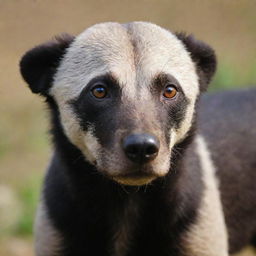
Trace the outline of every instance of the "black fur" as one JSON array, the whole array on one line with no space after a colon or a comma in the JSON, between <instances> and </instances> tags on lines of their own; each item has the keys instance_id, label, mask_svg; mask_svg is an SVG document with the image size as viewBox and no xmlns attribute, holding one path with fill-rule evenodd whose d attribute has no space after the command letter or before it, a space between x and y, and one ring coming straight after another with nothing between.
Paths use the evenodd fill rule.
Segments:
<instances>
[{"instance_id":1,"label":"black fur","mask_svg":"<svg viewBox=\"0 0 256 256\"><path fill-rule=\"evenodd\" d=\"M217 65L217 61L214 50L208 45L205 43L201 41L196 39L193 35L187 35L184 33L176 33L176 35L184 44L186 48L190 53L192 58L196 65L198 75L201 89L201 91L206 91L207 87L213 76L216 70Z\"/></svg>"},{"instance_id":2,"label":"black fur","mask_svg":"<svg viewBox=\"0 0 256 256\"><path fill-rule=\"evenodd\" d=\"M73 36L66 34L61 35L56 37L54 40L45 43L34 48L26 53L22 58L20 62L20 71L24 79L28 84L33 93L39 93L42 95L46 96L48 91L52 84L53 76L56 72L56 70L59 65L61 58L65 52L66 48L70 45L74 38Z\"/></svg>"},{"instance_id":3,"label":"black fur","mask_svg":"<svg viewBox=\"0 0 256 256\"><path fill-rule=\"evenodd\" d=\"M256 165L256 148L255 144L256 138L256 89L242 90L214 94L205 96L201 102L199 112L199 130L207 140L217 171L220 181L220 187L225 216L229 234L230 253L234 253L242 249L246 244L250 244L256 236L256 204L255 195Z\"/></svg>"},{"instance_id":4,"label":"black fur","mask_svg":"<svg viewBox=\"0 0 256 256\"><path fill-rule=\"evenodd\" d=\"M154 101L158 103L158 110L159 108L158 116L162 118L158 122L164 124L162 129L166 130L166 134L170 134L169 130L173 127L176 129L178 129L184 119L187 106L189 102L188 98L185 95L179 83L175 77L169 74L161 73L155 77L152 83L151 88L152 94L156 97ZM179 95L173 100L164 99L162 96L159 102L159 95L161 95L163 90L167 85L173 85L177 90ZM165 106L166 114L163 110L163 105Z\"/></svg>"},{"instance_id":5,"label":"black fur","mask_svg":"<svg viewBox=\"0 0 256 256\"><path fill-rule=\"evenodd\" d=\"M95 128L95 134L99 141L101 145L107 147L111 147L115 133L113 132L122 127L125 119L125 125L129 126L130 125L124 114L123 117L119 114L121 111L121 92L120 87L117 80L110 74L106 74L99 77L96 77L91 80L82 92L77 99L72 100L70 103L72 108L79 118L81 127L86 131L91 124L93 124ZM97 84L100 84L104 86L108 92L106 98L102 99L98 99L93 96L91 92L92 88ZM117 115L121 118L116 118ZM103 126L102 124L106 124Z\"/></svg>"}]
</instances>

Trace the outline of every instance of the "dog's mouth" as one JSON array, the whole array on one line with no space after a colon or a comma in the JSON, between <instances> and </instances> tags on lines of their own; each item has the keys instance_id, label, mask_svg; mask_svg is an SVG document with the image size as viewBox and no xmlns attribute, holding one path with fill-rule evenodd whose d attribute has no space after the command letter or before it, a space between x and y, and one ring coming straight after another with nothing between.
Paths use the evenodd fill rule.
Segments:
<instances>
[{"instance_id":1,"label":"dog's mouth","mask_svg":"<svg viewBox=\"0 0 256 256\"><path fill-rule=\"evenodd\" d=\"M158 177L157 176L152 174L149 174L141 172L137 172L126 174L113 176L112 178L117 182L124 185L136 186L140 186L148 184Z\"/></svg>"}]
</instances>

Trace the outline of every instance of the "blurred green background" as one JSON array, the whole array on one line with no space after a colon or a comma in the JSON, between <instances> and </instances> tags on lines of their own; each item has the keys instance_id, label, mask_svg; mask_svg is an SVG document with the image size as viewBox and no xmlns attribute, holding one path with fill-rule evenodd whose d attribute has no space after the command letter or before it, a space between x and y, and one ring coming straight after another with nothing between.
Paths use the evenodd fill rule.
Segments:
<instances>
[{"instance_id":1,"label":"blurred green background","mask_svg":"<svg viewBox=\"0 0 256 256\"><path fill-rule=\"evenodd\" d=\"M216 50L219 64L217 73L211 85L211 90L220 90L241 87L256 86L256 0L243 0L239 1L229 0L222 1L218 0L207 1L201 0L119 0L102 1L89 0L0 0L0 114L0 256L6 256L33 255L32 242L32 229L34 214L45 169L51 154L50 138L47 132L48 126L47 111L42 99L32 94L21 79L18 66L19 60L23 53L35 45L47 40L60 33L67 32L76 35L92 24L107 21L129 22L135 20L149 21L174 31L186 31L207 42Z\"/></svg>"}]
</instances>

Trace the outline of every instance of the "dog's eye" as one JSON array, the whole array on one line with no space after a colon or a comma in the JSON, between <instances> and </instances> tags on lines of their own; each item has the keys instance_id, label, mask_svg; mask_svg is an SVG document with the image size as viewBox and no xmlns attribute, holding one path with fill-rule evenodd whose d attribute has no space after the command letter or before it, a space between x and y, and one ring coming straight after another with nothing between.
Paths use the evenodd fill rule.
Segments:
<instances>
[{"instance_id":1,"label":"dog's eye","mask_svg":"<svg viewBox=\"0 0 256 256\"><path fill-rule=\"evenodd\" d=\"M170 98L168 99L173 98L176 96L177 92L177 90L174 85L167 85L164 90L163 95L165 98Z\"/></svg>"},{"instance_id":2,"label":"dog's eye","mask_svg":"<svg viewBox=\"0 0 256 256\"><path fill-rule=\"evenodd\" d=\"M107 89L102 85L96 85L91 91L94 97L101 99L102 98L106 97L107 93Z\"/></svg>"}]
</instances>

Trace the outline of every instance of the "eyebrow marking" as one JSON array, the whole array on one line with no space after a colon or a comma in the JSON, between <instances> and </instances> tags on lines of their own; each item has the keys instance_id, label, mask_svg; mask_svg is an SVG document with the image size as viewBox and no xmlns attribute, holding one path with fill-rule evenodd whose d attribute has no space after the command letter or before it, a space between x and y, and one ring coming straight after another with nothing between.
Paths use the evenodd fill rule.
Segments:
<instances>
[{"instance_id":1,"label":"eyebrow marking","mask_svg":"<svg viewBox=\"0 0 256 256\"><path fill-rule=\"evenodd\" d=\"M179 82L173 75L161 72L162 73L157 73L153 78L150 84L150 90L152 91L156 91L161 90L163 89L165 85L169 84L173 84L177 89L180 92L184 95L184 92Z\"/></svg>"},{"instance_id":2,"label":"eyebrow marking","mask_svg":"<svg viewBox=\"0 0 256 256\"><path fill-rule=\"evenodd\" d=\"M108 72L99 76L97 76L91 79L88 83L85 88L91 85L96 82L101 81L102 81L115 84L118 85L120 84L118 79L112 72Z\"/></svg>"}]
</instances>

